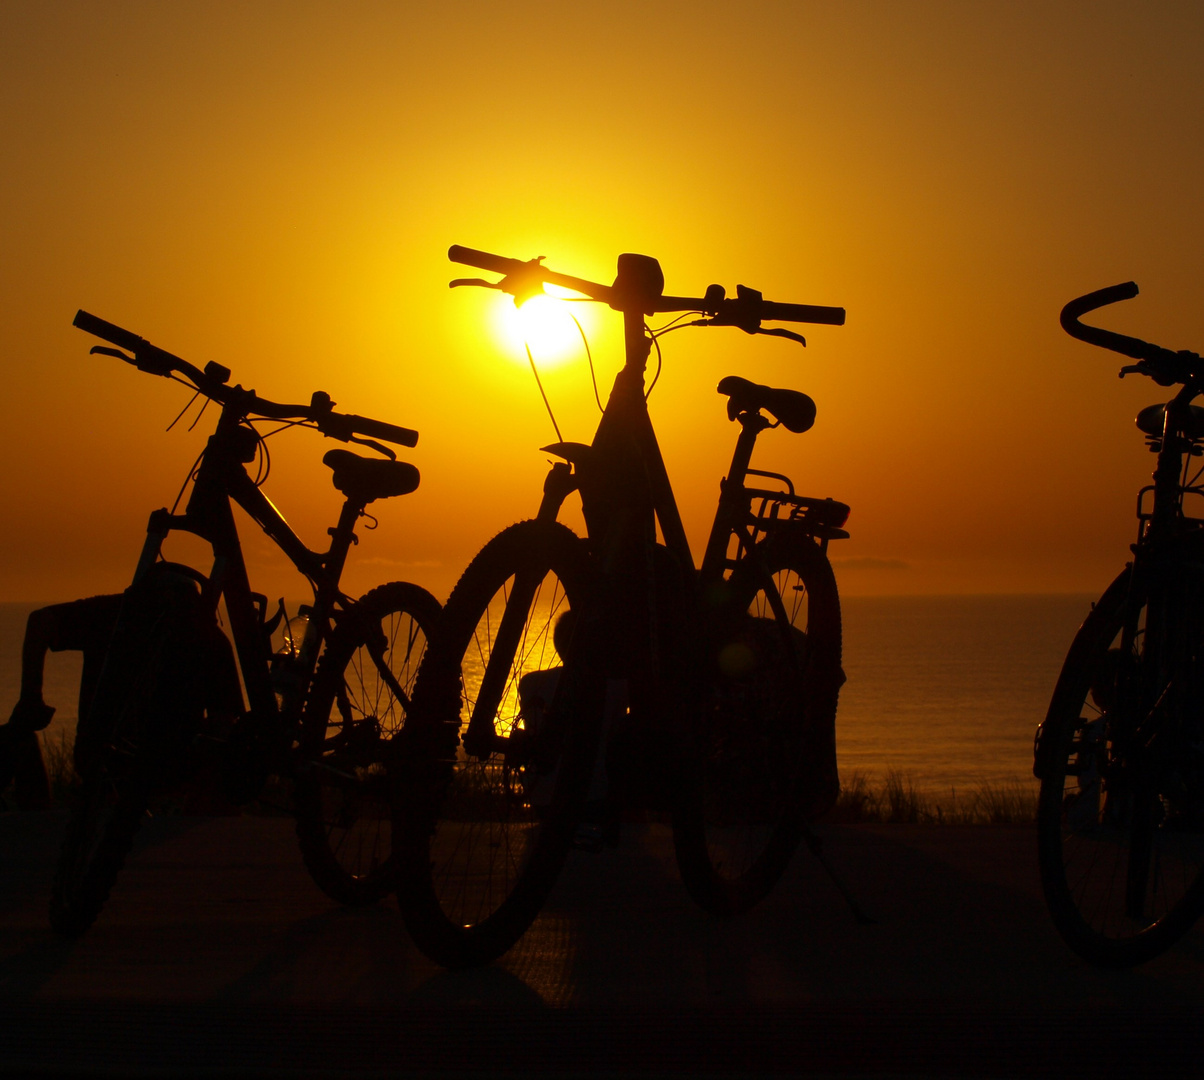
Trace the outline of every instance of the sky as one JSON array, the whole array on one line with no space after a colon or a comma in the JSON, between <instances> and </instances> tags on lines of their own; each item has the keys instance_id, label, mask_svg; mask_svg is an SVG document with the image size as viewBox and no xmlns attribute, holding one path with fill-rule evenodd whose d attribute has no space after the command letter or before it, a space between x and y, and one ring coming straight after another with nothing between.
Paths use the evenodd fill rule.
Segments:
<instances>
[{"instance_id":1,"label":"sky","mask_svg":"<svg viewBox=\"0 0 1204 1080\"><path fill-rule=\"evenodd\" d=\"M709 283L752 285L773 300L845 306L846 326L804 328L808 347L730 330L687 330L665 337L663 371L649 405L695 555L699 557L736 435L714 386L727 373L808 392L819 408L810 433L765 432L753 465L791 474L799 491L851 503L850 537L830 549L845 594L1097 592L1119 571L1136 532L1135 497L1154 463L1131 419L1166 393L1144 379L1116 379L1121 359L1064 336L1057 313L1073 296L1133 278L1142 295L1097 317L1101 324L1175 348L1204 347L1204 217L1198 209L1204 162L1204 7L1196 3L1041 2L539 3L2 3L0 7L0 493L0 600L57 600L123 588L132 574L149 511L172 503L216 416L164 430L189 399L184 388L100 356L70 320L81 306L199 364L215 359L267 397L303 401L322 388L344 409L420 429L417 493L371 507L379 527L363 530L343 581L352 594L397 577L421 582L442 598L489 536L536 511L554 433L522 351L498 329L505 297L481 290L449 290L448 245L462 243L608 283L621 251L656 256L671 293L700 295ZM319 459L332 444L303 430L274 438L266 490L310 547L324 547L340 502ZM564 437L588 442L598 417L583 350L535 357ZM254 584L268 594L303 597L304 585L249 523L242 532ZM583 317L604 394L621 362L618 315L590 308Z\"/></svg>"}]
</instances>

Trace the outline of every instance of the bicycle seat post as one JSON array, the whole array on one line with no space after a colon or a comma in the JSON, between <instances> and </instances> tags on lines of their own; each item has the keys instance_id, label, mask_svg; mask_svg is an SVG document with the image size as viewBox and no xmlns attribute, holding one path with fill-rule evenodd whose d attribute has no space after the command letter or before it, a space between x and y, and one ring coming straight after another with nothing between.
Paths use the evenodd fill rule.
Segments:
<instances>
[{"instance_id":1,"label":"bicycle seat post","mask_svg":"<svg viewBox=\"0 0 1204 1080\"><path fill-rule=\"evenodd\" d=\"M758 435L770 425L770 421L758 411L745 411L736 417L742 427L737 440L728 474L724 481L725 485L733 485L736 490L742 489Z\"/></svg>"},{"instance_id":2,"label":"bicycle seat post","mask_svg":"<svg viewBox=\"0 0 1204 1080\"><path fill-rule=\"evenodd\" d=\"M331 580L337 583L340 579L351 544L358 542L354 529L354 525L363 512L365 504L357 498L348 497L343 505L337 525L328 530L332 538L330 549L323 561Z\"/></svg>"},{"instance_id":3,"label":"bicycle seat post","mask_svg":"<svg viewBox=\"0 0 1204 1080\"><path fill-rule=\"evenodd\" d=\"M744 493L744 483L757 437L769 425L769 421L758 411L745 411L736 416L741 428L727 475L721 482L719 505L712 530L704 554L702 566L704 575L714 572L723 565L726 558L729 538L736 526L748 498Z\"/></svg>"}]
</instances>

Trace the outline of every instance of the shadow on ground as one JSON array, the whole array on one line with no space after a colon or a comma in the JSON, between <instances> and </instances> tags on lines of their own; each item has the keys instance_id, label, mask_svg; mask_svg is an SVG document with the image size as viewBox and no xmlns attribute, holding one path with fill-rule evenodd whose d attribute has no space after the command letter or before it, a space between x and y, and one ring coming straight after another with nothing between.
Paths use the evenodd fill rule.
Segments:
<instances>
[{"instance_id":1,"label":"shadow on ground","mask_svg":"<svg viewBox=\"0 0 1204 1080\"><path fill-rule=\"evenodd\" d=\"M1016 827L829 826L822 832L829 857L875 922L859 926L815 859L800 851L778 890L747 917L718 921L693 907L678 879L667 828L631 825L618 851L574 856L541 918L508 957L481 972L443 973L413 949L393 902L351 911L332 905L310 882L298 856L290 822L281 818L153 819L94 929L76 942L59 942L47 929L45 910L61 819L53 814L0 815L0 1066L55 1072L260 1072L367 1075L453 1069L497 1074L634 1072L645 1075L752 1073L1120 1074L1142 1064L1168 1074L1188 1064L1204 994L1204 936L1198 928L1173 952L1134 972L1100 972L1070 955L1050 926L1037 883L1032 830Z\"/></svg>"}]
</instances>

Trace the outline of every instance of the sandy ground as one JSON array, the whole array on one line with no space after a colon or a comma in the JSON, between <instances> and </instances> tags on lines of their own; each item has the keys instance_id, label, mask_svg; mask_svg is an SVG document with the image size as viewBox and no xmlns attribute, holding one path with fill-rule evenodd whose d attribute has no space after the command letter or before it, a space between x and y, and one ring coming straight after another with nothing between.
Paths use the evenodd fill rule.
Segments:
<instances>
[{"instance_id":1,"label":"sandy ground","mask_svg":"<svg viewBox=\"0 0 1204 1080\"><path fill-rule=\"evenodd\" d=\"M800 851L779 889L753 913L732 921L715 920L694 908L678 881L667 829L629 825L618 851L575 855L542 917L509 956L482 972L443 973L414 950L392 901L368 909L341 910L316 890L300 861L288 818L152 819L96 926L79 941L61 942L49 932L45 912L61 814L0 815L0 1070L7 1074L208 1075L699 1075L1058 1075L1199 1074L1204 1041L1204 929L1198 928L1168 955L1132 972L1096 971L1070 954L1053 931L1040 896L1031 828L852 826L822 829L828 855L875 922L859 926L812 856Z\"/></svg>"}]
</instances>

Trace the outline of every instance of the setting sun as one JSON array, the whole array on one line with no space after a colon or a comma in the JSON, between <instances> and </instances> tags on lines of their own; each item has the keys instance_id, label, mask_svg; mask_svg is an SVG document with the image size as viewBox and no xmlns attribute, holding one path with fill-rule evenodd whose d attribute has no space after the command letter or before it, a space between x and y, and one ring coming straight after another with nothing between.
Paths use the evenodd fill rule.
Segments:
<instances>
[{"instance_id":1,"label":"setting sun","mask_svg":"<svg viewBox=\"0 0 1204 1080\"><path fill-rule=\"evenodd\" d=\"M512 355L526 363L528 346L536 363L559 363L585 353L582 333L589 334L589 327L585 313L586 305L571 305L564 300L549 294L533 296L517 307L508 297L498 303L496 317L499 333Z\"/></svg>"},{"instance_id":2,"label":"setting sun","mask_svg":"<svg viewBox=\"0 0 1204 1080\"><path fill-rule=\"evenodd\" d=\"M335 5L0 4L7 167L0 176L5 382L3 446L11 467L0 479L8 520L0 582L6 600L59 601L125 588L149 509L174 499L213 419L163 430L186 403L184 389L89 352L70 315L81 306L202 365L215 359L266 396L303 401L322 388L345 409L419 430L420 490L383 505L372 563L351 561L349 591L410 578L444 597L485 540L538 505L553 412L566 438L590 441L599 415L577 319L582 321L603 403L624 360L623 318L603 305L542 297L517 310L509 294L448 283L503 275L447 259L456 243L597 281L612 282L622 251L657 257L670 295L702 295L709 283L758 288L771 300L845 306L846 327L805 329L809 347L717 328L662 338L665 371L649 402L685 527L697 551L704 547L732 437L715 384L730 374L812 395L820 420L805 436L766 432L753 463L853 506L855 527L835 560L842 594L1097 592L1135 530L1130 496L1151 471L1130 417L1162 397L1060 331L1057 313L1070 297L1132 278L1142 289L1107 325L1181 349L1204 341L1198 291L1204 230L1193 183L1204 158L1200 4L774 3L714 34L711 5L640 4L604 34L592 7L356 4L354 17ZM270 491L299 535L323 543L336 493L308 432L285 432L274 441ZM632 124L653 103L707 102L705 139L694 122ZM291 596L293 568L265 541L258 587ZM485 87L539 108L492 108ZM549 406L526 363L528 342Z\"/></svg>"}]
</instances>

